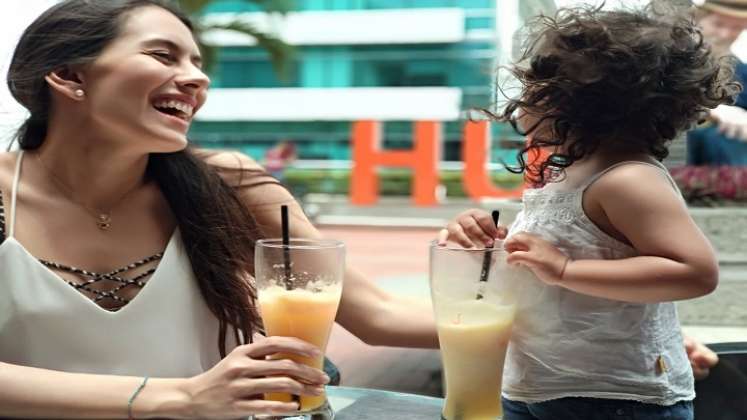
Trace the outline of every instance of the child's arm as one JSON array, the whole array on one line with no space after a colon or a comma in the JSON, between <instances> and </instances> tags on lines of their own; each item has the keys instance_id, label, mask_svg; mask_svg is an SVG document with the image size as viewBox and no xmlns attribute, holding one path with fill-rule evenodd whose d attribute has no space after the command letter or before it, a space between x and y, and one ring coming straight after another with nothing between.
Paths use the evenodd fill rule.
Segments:
<instances>
[{"instance_id":1,"label":"child's arm","mask_svg":"<svg viewBox=\"0 0 747 420\"><path fill-rule=\"evenodd\" d=\"M636 302L653 302L686 299L708 294L715 289L718 281L718 264L713 250L708 241L692 220L685 205L661 172L655 168L643 165L625 165L610 171L587 190L584 199L585 212L598 215L594 220L598 225L622 236L639 252L640 256L617 260L570 260L553 246L535 235L523 233L515 235L506 242L510 262L528 266L544 281L585 294L617 300Z\"/></svg>"}]
</instances>

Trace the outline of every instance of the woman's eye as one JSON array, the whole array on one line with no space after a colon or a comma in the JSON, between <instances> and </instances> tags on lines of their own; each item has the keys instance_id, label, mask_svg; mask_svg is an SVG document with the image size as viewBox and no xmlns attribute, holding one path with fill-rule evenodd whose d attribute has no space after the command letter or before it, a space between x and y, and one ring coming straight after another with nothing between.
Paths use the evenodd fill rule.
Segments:
<instances>
[{"instance_id":1,"label":"woman's eye","mask_svg":"<svg viewBox=\"0 0 747 420\"><path fill-rule=\"evenodd\" d=\"M173 56L169 52L165 51L154 51L150 53L150 54L160 59L166 60L167 61L171 61L173 60Z\"/></svg>"}]
</instances>

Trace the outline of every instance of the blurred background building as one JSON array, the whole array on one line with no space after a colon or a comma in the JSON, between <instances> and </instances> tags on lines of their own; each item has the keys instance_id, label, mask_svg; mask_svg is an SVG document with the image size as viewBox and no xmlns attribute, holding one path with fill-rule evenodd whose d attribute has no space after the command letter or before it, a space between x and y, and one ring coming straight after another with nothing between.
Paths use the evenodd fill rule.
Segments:
<instances>
[{"instance_id":1,"label":"blurred background building","mask_svg":"<svg viewBox=\"0 0 747 420\"><path fill-rule=\"evenodd\" d=\"M239 20L275 34L294 48L281 75L273 65L270 54L249 36L230 31L211 31L205 34L205 41L217 48L211 74L213 82L210 99L192 129L192 138L203 146L239 149L261 161L267 149L282 141L295 142L300 160L345 161L350 159L350 131L352 120L371 120L385 121L384 146L388 148L410 148L412 122L419 120L444 121L443 159L447 161L459 161L462 124L466 109L491 108L495 101L494 77L497 66L511 55L512 35L524 19L541 11L553 11L556 4L549 0L296 0L292 11L281 17L273 17L261 12L257 5L245 1L213 0L204 10L203 21L212 23ZM505 146L520 140L509 127L494 125L495 134ZM514 158L507 148L493 148L493 160Z\"/></svg>"}]
</instances>

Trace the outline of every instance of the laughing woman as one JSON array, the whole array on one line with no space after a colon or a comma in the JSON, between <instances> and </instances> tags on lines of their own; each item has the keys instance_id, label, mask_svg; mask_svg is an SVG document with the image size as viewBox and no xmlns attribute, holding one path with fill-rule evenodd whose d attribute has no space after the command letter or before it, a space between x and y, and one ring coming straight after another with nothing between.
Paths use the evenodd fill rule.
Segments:
<instances>
[{"instance_id":1,"label":"laughing woman","mask_svg":"<svg viewBox=\"0 0 747 420\"><path fill-rule=\"evenodd\" d=\"M260 323L250 278L253 271L253 245L257 238L279 236L279 204L291 204L295 237L320 237L290 195L250 159L240 154L198 152L189 147L186 135L194 115L205 102L209 80L200 68L200 56L189 20L169 3L155 0L65 0L40 16L24 33L15 52L7 79L11 93L31 114L17 135L21 150L0 155L0 417L95 418L222 418L295 410L295 403L264 401L259 396L268 391L315 395L328 380L323 372L294 363L265 360L265 356L278 352L311 355L320 351L300 340L280 337L253 339ZM359 274L349 268L337 321L368 343L430 347L438 345L430 311L423 311L383 293Z\"/></svg>"}]
</instances>

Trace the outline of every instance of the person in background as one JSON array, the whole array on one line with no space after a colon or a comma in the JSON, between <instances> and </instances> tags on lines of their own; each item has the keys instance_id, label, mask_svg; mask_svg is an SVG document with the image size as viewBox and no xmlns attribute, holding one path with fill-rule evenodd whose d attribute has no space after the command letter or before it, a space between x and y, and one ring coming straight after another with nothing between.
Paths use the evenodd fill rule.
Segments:
<instances>
[{"instance_id":1,"label":"person in background","mask_svg":"<svg viewBox=\"0 0 747 420\"><path fill-rule=\"evenodd\" d=\"M687 135L687 165L730 166L747 166L747 91L742 91L734 104L722 104L710 111L708 116L709 124L690 131ZM736 61L735 79L743 85L747 85L747 65L731 55L731 47L739 36L747 27L747 0L704 0L694 11L694 17L701 29L704 39L711 46L714 56L729 57Z\"/></svg>"},{"instance_id":2,"label":"person in background","mask_svg":"<svg viewBox=\"0 0 747 420\"><path fill-rule=\"evenodd\" d=\"M473 210L462 213L439 234L439 243L454 241L464 246L493 246L496 238L504 237L508 263L527 267L537 278L521 282L519 307L510 342L503 379L504 420L583 420L595 418L693 419L694 377L673 301L699 297L712 292L718 284L718 263L712 246L693 221L678 188L661 161L667 156L669 143L717 105L731 102L741 87L732 80L732 68L714 57L689 17L660 3L637 10L610 11L593 7L562 9L553 17L542 16L533 21L523 57L511 70L522 87L520 96L509 99L498 119L511 122L529 140L518 156L519 168L536 188L524 190L523 208L509 230L494 225L487 213ZM544 153L548 156L539 163L526 158Z\"/></svg>"},{"instance_id":3,"label":"person in background","mask_svg":"<svg viewBox=\"0 0 747 420\"><path fill-rule=\"evenodd\" d=\"M276 179L282 183L284 179L284 172L290 164L292 164L297 158L297 150L295 144L290 141L284 140L266 151L263 164L264 168Z\"/></svg>"}]
</instances>

